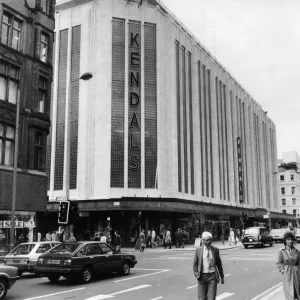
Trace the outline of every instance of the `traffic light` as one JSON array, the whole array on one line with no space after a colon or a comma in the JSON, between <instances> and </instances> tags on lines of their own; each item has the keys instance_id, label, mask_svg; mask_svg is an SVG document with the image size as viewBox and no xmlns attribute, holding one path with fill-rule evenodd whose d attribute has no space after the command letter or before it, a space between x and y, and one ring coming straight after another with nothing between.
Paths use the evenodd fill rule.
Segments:
<instances>
[{"instance_id":1,"label":"traffic light","mask_svg":"<svg viewBox=\"0 0 300 300\"><path fill-rule=\"evenodd\" d=\"M70 217L69 215L70 221L73 225L74 224L76 223L79 217L78 206L79 205L75 202L71 202L70 207Z\"/></svg>"},{"instance_id":2,"label":"traffic light","mask_svg":"<svg viewBox=\"0 0 300 300\"><path fill-rule=\"evenodd\" d=\"M68 224L69 211L70 203L69 201L61 201L59 207L58 224Z\"/></svg>"}]
</instances>

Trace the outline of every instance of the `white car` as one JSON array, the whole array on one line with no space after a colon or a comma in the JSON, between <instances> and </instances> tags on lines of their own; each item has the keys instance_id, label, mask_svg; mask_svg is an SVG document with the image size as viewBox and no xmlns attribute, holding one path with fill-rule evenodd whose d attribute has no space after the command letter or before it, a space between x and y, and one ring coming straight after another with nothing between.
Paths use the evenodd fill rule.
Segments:
<instances>
[{"instance_id":1,"label":"white car","mask_svg":"<svg viewBox=\"0 0 300 300\"><path fill-rule=\"evenodd\" d=\"M21 276L23 272L29 272L34 273L34 270L37 264L37 261L40 255L43 254L57 245L61 243L52 241L48 242L42 242L22 243L17 246L4 257L4 264L8 266L13 266L18 268L18 275Z\"/></svg>"}]
</instances>

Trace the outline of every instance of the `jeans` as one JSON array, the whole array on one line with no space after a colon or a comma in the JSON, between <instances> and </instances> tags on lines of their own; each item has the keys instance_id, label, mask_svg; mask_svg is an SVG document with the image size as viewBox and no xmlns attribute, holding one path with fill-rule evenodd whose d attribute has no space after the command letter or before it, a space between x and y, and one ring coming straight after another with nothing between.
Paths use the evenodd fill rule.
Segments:
<instances>
[{"instance_id":1,"label":"jeans","mask_svg":"<svg viewBox=\"0 0 300 300\"><path fill-rule=\"evenodd\" d=\"M216 276L215 272L213 273L202 273L200 278L198 281L198 299L201 300L214 300L216 299L217 289L217 283Z\"/></svg>"}]
</instances>

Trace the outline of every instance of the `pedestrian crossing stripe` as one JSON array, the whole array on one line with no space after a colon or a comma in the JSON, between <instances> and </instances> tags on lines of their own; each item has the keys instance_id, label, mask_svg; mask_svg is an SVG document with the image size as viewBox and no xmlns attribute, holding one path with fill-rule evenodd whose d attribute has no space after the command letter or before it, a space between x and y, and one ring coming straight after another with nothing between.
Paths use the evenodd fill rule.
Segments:
<instances>
[{"instance_id":1,"label":"pedestrian crossing stripe","mask_svg":"<svg viewBox=\"0 0 300 300\"><path fill-rule=\"evenodd\" d=\"M222 300L234 295L234 293L224 293L216 297L216 300Z\"/></svg>"}]
</instances>

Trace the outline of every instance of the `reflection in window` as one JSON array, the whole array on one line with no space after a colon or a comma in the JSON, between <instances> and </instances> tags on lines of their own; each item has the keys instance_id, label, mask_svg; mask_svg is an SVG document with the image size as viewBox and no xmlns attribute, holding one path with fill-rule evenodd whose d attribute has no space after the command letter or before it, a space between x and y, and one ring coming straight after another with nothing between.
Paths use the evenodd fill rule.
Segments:
<instances>
[{"instance_id":1,"label":"reflection in window","mask_svg":"<svg viewBox=\"0 0 300 300\"><path fill-rule=\"evenodd\" d=\"M48 50L48 35L47 35L43 33L41 33L41 37L40 52L40 60L44 62L47 62Z\"/></svg>"},{"instance_id":2,"label":"reflection in window","mask_svg":"<svg viewBox=\"0 0 300 300\"><path fill-rule=\"evenodd\" d=\"M13 49L20 50L20 46L21 34L22 23L20 20L13 16L6 13L4 13L2 21L2 25L1 40L2 43L13 48Z\"/></svg>"}]
</instances>

